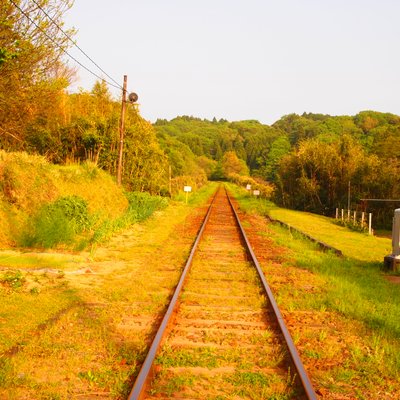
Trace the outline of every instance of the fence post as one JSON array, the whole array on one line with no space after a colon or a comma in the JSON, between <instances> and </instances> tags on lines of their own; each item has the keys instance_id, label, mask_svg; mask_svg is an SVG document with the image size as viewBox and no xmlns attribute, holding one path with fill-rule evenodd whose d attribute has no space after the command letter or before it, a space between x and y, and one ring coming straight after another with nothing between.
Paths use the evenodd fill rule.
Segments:
<instances>
[{"instance_id":1,"label":"fence post","mask_svg":"<svg viewBox=\"0 0 400 400\"><path fill-rule=\"evenodd\" d=\"M394 214L392 229L392 253L384 257L384 266L388 269L398 272L400 271L399 265L400 263L400 209L395 209Z\"/></svg>"},{"instance_id":2,"label":"fence post","mask_svg":"<svg viewBox=\"0 0 400 400\"><path fill-rule=\"evenodd\" d=\"M341 209L341 219L343 222L344 218L344 209Z\"/></svg>"},{"instance_id":3,"label":"fence post","mask_svg":"<svg viewBox=\"0 0 400 400\"><path fill-rule=\"evenodd\" d=\"M337 221L338 217L338 211L339 211L337 207L336 209L335 214L335 218Z\"/></svg>"},{"instance_id":4,"label":"fence post","mask_svg":"<svg viewBox=\"0 0 400 400\"><path fill-rule=\"evenodd\" d=\"M361 226L364 227L365 221L365 212L362 212L361 222Z\"/></svg>"},{"instance_id":5,"label":"fence post","mask_svg":"<svg viewBox=\"0 0 400 400\"><path fill-rule=\"evenodd\" d=\"M400 255L400 209L396 209L394 212L393 224L392 231L392 255L396 257Z\"/></svg>"},{"instance_id":6,"label":"fence post","mask_svg":"<svg viewBox=\"0 0 400 400\"><path fill-rule=\"evenodd\" d=\"M372 213L369 213L369 235L372 235Z\"/></svg>"},{"instance_id":7,"label":"fence post","mask_svg":"<svg viewBox=\"0 0 400 400\"><path fill-rule=\"evenodd\" d=\"M354 211L353 218L353 222L355 226L356 223L356 211Z\"/></svg>"},{"instance_id":8,"label":"fence post","mask_svg":"<svg viewBox=\"0 0 400 400\"><path fill-rule=\"evenodd\" d=\"M350 222L350 212L351 212L349 208L347 211L347 221Z\"/></svg>"}]
</instances>

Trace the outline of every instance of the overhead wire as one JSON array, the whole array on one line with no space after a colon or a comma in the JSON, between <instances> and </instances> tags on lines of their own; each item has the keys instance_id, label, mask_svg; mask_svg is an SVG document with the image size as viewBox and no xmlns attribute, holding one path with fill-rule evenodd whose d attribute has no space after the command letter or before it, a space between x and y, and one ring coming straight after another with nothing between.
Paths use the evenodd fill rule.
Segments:
<instances>
[{"instance_id":1,"label":"overhead wire","mask_svg":"<svg viewBox=\"0 0 400 400\"><path fill-rule=\"evenodd\" d=\"M115 88L123 90L123 89L119 84L115 85L115 84L108 81L91 70L74 57L65 49L58 43L49 35L47 34L45 30L40 27L27 13L12 0L9 0L24 16L42 32L43 32L46 37L51 41L62 51L66 54L79 65L91 74L101 80L104 81L111 86ZM108 74L106 74L101 68L101 71L107 75L110 78ZM113 78L112 80L115 82Z\"/></svg>"},{"instance_id":2,"label":"overhead wire","mask_svg":"<svg viewBox=\"0 0 400 400\"><path fill-rule=\"evenodd\" d=\"M71 37L67 34L51 16L38 4L36 0L31 0L47 17L65 36L68 40L72 42L74 46L102 72L111 80L116 84L122 89L123 89L118 82L114 79L95 62Z\"/></svg>"}]
</instances>

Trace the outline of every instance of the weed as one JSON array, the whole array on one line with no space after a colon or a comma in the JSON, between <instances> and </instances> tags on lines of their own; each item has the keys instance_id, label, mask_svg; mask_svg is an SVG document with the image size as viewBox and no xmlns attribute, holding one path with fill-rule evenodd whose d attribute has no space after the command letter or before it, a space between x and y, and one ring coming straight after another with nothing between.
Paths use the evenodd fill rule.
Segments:
<instances>
[{"instance_id":1,"label":"weed","mask_svg":"<svg viewBox=\"0 0 400 400\"><path fill-rule=\"evenodd\" d=\"M318 339L320 342L324 342L326 339L328 335L327 331L325 330L321 330L318 335Z\"/></svg>"},{"instance_id":2,"label":"weed","mask_svg":"<svg viewBox=\"0 0 400 400\"><path fill-rule=\"evenodd\" d=\"M5 357L1 357L0 360L0 387L4 387L9 382L11 373L12 373L13 369L10 358Z\"/></svg>"},{"instance_id":3,"label":"weed","mask_svg":"<svg viewBox=\"0 0 400 400\"><path fill-rule=\"evenodd\" d=\"M14 290L18 289L22 287L25 281L25 278L20 271L7 271L3 276L1 279L4 285Z\"/></svg>"},{"instance_id":4,"label":"weed","mask_svg":"<svg viewBox=\"0 0 400 400\"><path fill-rule=\"evenodd\" d=\"M33 295L38 295L40 290L39 289L38 287L34 287L30 289L30 293Z\"/></svg>"},{"instance_id":5,"label":"weed","mask_svg":"<svg viewBox=\"0 0 400 400\"><path fill-rule=\"evenodd\" d=\"M307 357L315 359L319 359L321 358L321 354L317 351L312 349L305 349L303 353Z\"/></svg>"},{"instance_id":6,"label":"weed","mask_svg":"<svg viewBox=\"0 0 400 400\"><path fill-rule=\"evenodd\" d=\"M163 389L163 390L167 395L169 397L173 395L174 393L179 391L184 387L189 387L193 385L194 381L194 377L186 374L178 376L174 376L169 379L168 379L167 383Z\"/></svg>"},{"instance_id":7,"label":"weed","mask_svg":"<svg viewBox=\"0 0 400 400\"><path fill-rule=\"evenodd\" d=\"M99 379L98 378L97 374L94 373L90 370L86 372L82 372L78 373L78 376L79 378L87 380L90 384L94 384L98 382Z\"/></svg>"},{"instance_id":8,"label":"weed","mask_svg":"<svg viewBox=\"0 0 400 400\"><path fill-rule=\"evenodd\" d=\"M88 205L85 200L77 196L68 196L60 198L54 202L43 206L36 215L34 215L28 223L29 227L22 235L20 242L23 247L41 246L45 248L50 248L60 244L71 244L75 235L90 228L91 222L88 210Z\"/></svg>"},{"instance_id":9,"label":"weed","mask_svg":"<svg viewBox=\"0 0 400 400\"><path fill-rule=\"evenodd\" d=\"M153 196L147 193L141 192L132 192L126 193L129 203L129 211L133 220L140 221L147 219L151 215L157 210L160 210L168 206L168 199L164 197L158 196Z\"/></svg>"},{"instance_id":10,"label":"weed","mask_svg":"<svg viewBox=\"0 0 400 400\"><path fill-rule=\"evenodd\" d=\"M232 376L228 376L224 379L235 387L234 393L241 397L253 399L283 400L292 398L291 393L290 384L281 381L278 375L266 375L261 372L245 371L237 371Z\"/></svg>"},{"instance_id":11,"label":"weed","mask_svg":"<svg viewBox=\"0 0 400 400\"><path fill-rule=\"evenodd\" d=\"M178 366L189 367L201 367L216 368L218 365L218 357L215 353L213 349L209 348L201 348L193 350L193 351L181 349L175 349L165 345L160 355L156 358L156 363L165 367L174 367Z\"/></svg>"}]
</instances>

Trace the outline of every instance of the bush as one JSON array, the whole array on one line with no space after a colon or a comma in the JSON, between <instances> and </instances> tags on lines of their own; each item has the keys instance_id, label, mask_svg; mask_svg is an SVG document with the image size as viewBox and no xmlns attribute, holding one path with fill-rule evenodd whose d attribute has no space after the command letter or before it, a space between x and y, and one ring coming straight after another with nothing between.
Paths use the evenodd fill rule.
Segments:
<instances>
[{"instance_id":1,"label":"bush","mask_svg":"<svg viewBox=\"0 0 400 400\"><path fill-rule=\"evenodd\" d=\"M252 178L253 177L244 176L237 174L233 173L228 175L228 180L238 185L238 186L245 187L249 184L251 185L251 190L260 190L260 197L269 199L273 193L274 189L274 186L268 182L256 177Z\"/></svg>"},{"instance_id":2,"label":"bush","mask_svg":"<svg viewBox=\"0 0 400 400\"><path fill-rule=\"evenodd\" d=\"M165 208L168 204L168 200L160 196L153 196L147 193L141 192L131 192L126 194L129 204L129 209L128 211L132 219L136 221L142 221L146 219L150 216L156 211Z\"/></svg>"},{"instance_id":3,"label":"bush","mask_svg":"<svg viewBox=\"0 0 400 400\"><path fill-rule=\"evenodd\" d=\"M29 247L36 246L40 246L46 248L50 248L60 244L69 244L73 242L75 235L80 233L90 228L91 224L91 220L89 215L87 202L83 199L77 196L66 196L58 199L54 202L46 205L41 208L37 214L30 219L28 228L22 236L20 245Z\"/></svg>"},{"instance_id":4,"label":"bush","mask_svg":"<svg viewBox=\"0 0 400 400\"><path fill-rule=\"evenodd\" d=\"M99 243L110 237L113 233L126 228L133 224L144 220L151 216L155 211L166 208L168 204L168 199L160 196L154 196L144 192L127 192L125 194L129 203L128 209L124 215L114 220L105 220L101 225L96 228L91 241L93 243Z\"/></svg>"}]
</instances>

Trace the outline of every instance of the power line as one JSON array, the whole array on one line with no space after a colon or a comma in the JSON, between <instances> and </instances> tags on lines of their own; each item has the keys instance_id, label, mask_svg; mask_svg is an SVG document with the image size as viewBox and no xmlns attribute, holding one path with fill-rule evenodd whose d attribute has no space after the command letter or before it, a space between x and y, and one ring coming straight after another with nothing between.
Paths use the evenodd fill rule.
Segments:
<instances>
[{"instance_id":1,"label":"power line","mask_svg":"<svg viewBox=\"0 0 400 400\"><path fill-rule=\"evenodd\" d=\"M98 75L94 72L84 65L74 57L66 50L61 46L38 25L35 21L31 19L29 15L22 10L13 0L9 0L23 15L41 31L44 33L46 37L50 40L61 50L66 54L73 60L83 68L94 76L101 80L118 89L122 89L120 85L116 85L106 80L102 77Z\"/></svg>"},{"instance_id":2,"label":"power line","mask_svg":"<svg viewBox=\"0 0 400 400\"><path fill-rule=\"evenodd\" d=\"M57 23L35 0L32 0L33 2L49 19L67 38L67 39L71 41L76 48L83 54L101 71L109 78L115 83L119 86L119 88L123 89L116 80L115 80L106 72L77 44Z\"/></svg>"}]
</instances>

